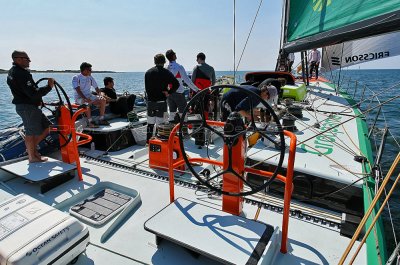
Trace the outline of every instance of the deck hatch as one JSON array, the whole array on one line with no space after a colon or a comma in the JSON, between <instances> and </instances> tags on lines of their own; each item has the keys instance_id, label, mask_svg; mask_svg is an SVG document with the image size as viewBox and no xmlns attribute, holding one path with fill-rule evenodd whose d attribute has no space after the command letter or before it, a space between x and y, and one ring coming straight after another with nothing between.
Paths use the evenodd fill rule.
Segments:
<instances>
[{"instance_id":1,"label":"deck hatch","mask_svg":"<svg viewBox=\"0 0 400 265\"><path fill-rule=\"evenodd\" d=\"M106 188L100 191L78 203L74 205L70 208L70 213L75 216L96 225L100 225L106 222L115 215L132 202L132 197L121 193L111 189Z\"/></svg>"},{"instance_id":2,"label":"deck hatch","mask_svg":"<svg viewBox=\"0 0 400 265\"><path fill-rule=\"evenodd\" d=\"M144 229L156 235L156 243L160 245L162 240L166 240L174 243L196 253L217 261L223 264L258 264L264 255L264 264L273 264L273 258L278 250L278 244L274 233L275 229L270 225L242 217L229 214L208 206L182 198L178 198L173 202L145 222Z\"/></svg>"}]
</instances>

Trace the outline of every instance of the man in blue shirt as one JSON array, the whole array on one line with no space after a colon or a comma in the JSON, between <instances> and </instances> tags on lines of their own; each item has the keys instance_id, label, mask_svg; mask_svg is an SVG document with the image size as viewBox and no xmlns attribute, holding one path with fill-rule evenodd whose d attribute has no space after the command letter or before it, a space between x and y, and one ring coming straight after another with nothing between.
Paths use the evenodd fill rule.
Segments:
<instances>
[{"instance_id":1,"label":"man in blue shirt","mask_svg":"<svg viewBox=\"0 0 400 265\"><path fill-rule=\"evenodd\" d=\"M259 98L251 95L240 89L235 89L233 88L224 94L222 98L221 105L221 113L222 115L221 120L226 121L230 113L234 111L238 112L244 117L251 119L251 104L253 108L263 107ZM246 90L251 91L260 96L264 100L265 100L271 105L278 94L276 87L269 84L263 82L257 87L249 85L241 85L242 88Z\"/></svg>"}]
</instances>

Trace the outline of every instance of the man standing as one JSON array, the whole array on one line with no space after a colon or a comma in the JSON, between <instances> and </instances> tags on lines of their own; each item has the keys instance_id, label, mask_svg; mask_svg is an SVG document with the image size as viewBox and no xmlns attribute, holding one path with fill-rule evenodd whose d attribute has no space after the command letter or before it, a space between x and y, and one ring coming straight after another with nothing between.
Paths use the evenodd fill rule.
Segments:
<instances>
[{"instance_id":1,"label":"man standing","mask_svg":"<svg viewBox=\"0 0 400 265\"><path fill-rule=\"evenodd\" d=\"M205 61L206 57L204 53L200 52L197 56L196 62L199 64L194 67L192 75L192 80L195 85L201 90L203 89L214 85L216 80L214 68L206 63Z\"/></svg>"},{"instance_id":2,"label":"man standing","mask_svg":"<svg viewBox=\"0 0 400 265\"><path fill-rule=\"evenodd\" d=\"M292 70L292 66L294 62L295 58L295 57L294 53L289 53L287 58L288 62L288 72L291 72Z\"/></svg>"},{"instance_id":3,"label":"man standing","mask_svg":"<svg viewBox=\"0 0 400 265\"><path fill-rule=\"evenodd\" d=\"M25 144L27 149L28 157L30 163L47 161L47 158L41 156L37 149L37 145L46 137L49 132L49 126L51 123L39 108L42 103L42 97L46 95L54 86L54 79L50 78L46 87L37 87L28 69L31 61L26 52L22 51L15 51L12 53L13 67L8 71L7 82L12 92L13 98L12 103L15 104L17 113L22 119L25 130Z\"/></svg>"},{"instance_id":4,"label":"man standing","mask_svg":"<svg viewBox=\"0 0 400 265\"><path fill-rule=\"evenodd\" d=\"M167 113L167 104L166 100L179 88L180 84L178 81L170 71L164 68L164 65L166 61L163 54L156 54L154 57L154 61L155 67L150 68L145 74L145 89L147 96L147 144L153 134L155 124L160 124L165 122L164 117L164 113Z\"/></svg>"},{"instance_id":5,"label":"man standing","mask_svg":"<svg viewBox=\"0 0 400 265\"><path fill-rule=\"evenodd\" d=\"M106 98L107 103L109 103L110 107L110 109L112 113L121 115L121 117L126 118L128 112L133 110L133 108L136 97L134 94L123 96L118 97L116 92L114 88L114 79L111 77L105 77L103 81L105 87L100 89L102 96Z\"/></svg>"},{"instance_id":6,"label":"man standing","mask_svg":"<svg viewBox=\"0 0 400 265\"><path fill-rule=\"evenodd\" d=\"M74 95L76 104L81 105L86 103L90 105L91 104L99 106L100 110L100 114L99 125L110 125L104 118L105 109L106 103L106 99L100 95L100 90L95 80L91 75L92 69L92 65L84 61L80 66L81 73L79 75L75 75L72 80L72 85L75 91ZM89 123L89 127L93 127L97 126L93 123L91 116L91 110L89 105L86 110L86 114ZM94 87L98 95L93 95L91 91L91 87Z\"/></svg>"},{"instance_id":7,"label":"man standing","mask_svg":"<svg viewBox=\"0 0 400 265\"><path fill-rule=\"evenodd\" d=\"M184 94L184 88L182 80L188 85L190 89L196 92L198 91L198 89L188 76L183 66L177 63L176 62L177 57L175 52L171 49L166 52L166 56L170 63L167 68L175 77L179 83L179 88L167 98L170 114L169 121L173 121L177 110L178 110L181 117L183 111L187 104Z\"/></svg>"},{"instance_id":8,"label":"man standing","mask_svg":"<svg viewBox=\"0 0 400 265\"><path fill-rule=\"evenodd\" d=\"M318 71L321 58L321 56L320 51L315 48L310 52L308 59L310 63L310 76L312 76L313 69L314 71L315 69L315 78L318 79Z\"/></svg>"},{"instance_id":9,"label":"man standing","mask_svg":"<svg viewBox=\"0 0 400 265\"><path fill-rule=\"evenodd\" d=\"M198 64L194 67L192 75L192 80L195 85L201 90L209 87L214 85L216 80L214 68L205 62L206 57L204 53L200 52L197 56L196 60ZM218 95L211 95L207 93L204 96L203 100L197 104L196 104L194 112L200 114L201 107L200 109L200 104L203 104L204 116L207 121L209 118L209 113L211 110L211 106L210 98L213 97L213 105L216 106L218 99ZM199 130L201 131L194 136L196 145L203 146L205 142L205 137L204 130Z\"/></svg>"}]
</instances>

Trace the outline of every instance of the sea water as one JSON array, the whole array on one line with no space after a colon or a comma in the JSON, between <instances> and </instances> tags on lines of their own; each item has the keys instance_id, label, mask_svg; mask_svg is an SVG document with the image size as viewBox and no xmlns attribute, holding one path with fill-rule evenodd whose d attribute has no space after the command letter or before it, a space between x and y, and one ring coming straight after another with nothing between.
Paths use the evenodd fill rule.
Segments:
<instances>
[{"instance_id":1,"label":"sea water","mask_svg":"<svg viewBox=\"0 0 400 265\"><path fill-rule=\"evenodd\" d=\"M379 93L399 83L400 81L400 70L346 70L339 72L337 71L333 74L327 74L324 76L330 80L335 80L340 75L342 82L337 83L352 96L356 86L357 88L357 94L362 94L364 87L369 87L364 94L364 101L361 105L361 109L365 110L371 107L369 99L372 93ZM397 154L398 150L397 144L400 140L400 110L399 106L400 100L396 100L383 107L384 112L391 134L388 136L382 161L384 173L386 173ZM103 78L110 75L114 80L115 86L117 93L122 93L126 91L130 93L139 94L144 92L144 72L128 72L124 73L93 73L93 76L98 83L99 87L103 87ZM0 74L0 130L6 128L15 126L21 123L20 117L16 114L14 105L11 104L12 96L6 81L7 74ZM76 73L33 73L34 80L38 80L45 77L52 77L63 87L68 95L73 99L72 78ZM396 230L397 238L400 238L400 186L390 201L391 211L394 218L394 226ZM384 217L387 242L389 245L389 250L393 249L394 243L392 231L388 216L387 210ZM378 96L382 103L395 95L399 95L400 85ZM44 97L44 101L52 101L58 98L54 90ZM237 82L243 81L245 72L236 72ZM233 72L223 71L216 71L217 77L224 75L233 75ZM376 110L370 113L367 118L372 122L375 117ZM384 126L384 120L380 117L377 123L380 127ZM41 85L45 85L46 81L44 81ZM371 144L375 147L375 142ZM398 170L394 176L400 172ZM354 83L357 79L357 85Z\"/></svg>"}]
</instances>

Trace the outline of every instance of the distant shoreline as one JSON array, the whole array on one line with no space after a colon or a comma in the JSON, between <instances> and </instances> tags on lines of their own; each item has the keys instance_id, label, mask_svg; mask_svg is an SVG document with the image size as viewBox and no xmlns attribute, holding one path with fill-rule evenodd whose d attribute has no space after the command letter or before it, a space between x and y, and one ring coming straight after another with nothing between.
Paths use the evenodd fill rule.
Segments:
<instances>
[{"instance_id":1,"label":"distant shoreline","mask_svg":"<svg viewBox=\"0 0 400 265\"><path fill-rule=\"evenodd\" d=\"M30 70L31 73L80 73L80 71L78 70L44 70L46 71L40 70ZM91 73L117 73L114 71L94 71ZM0 69L0 74L8 73L8 70Z\"/></svg>"},{"instance_id":2,"label":"distant shoreline","mask_svg":"<svg viewBox=\"0 0 400 265\"><path fill-rule=\"evenodd\" d=\"M80 71L78 70L30 70L31 73L80 73ZM380 70L400 70L400 69L394 69L391 68L387 69L342 69L342 71L361 71ZM92 71L92 73L131 73L133 72L121 71L110 71L106 70L104 71ZM261 72L264 70L240 70L242 71L237 71L240 72ZM1 69L0 70L0 74L7 74L9 70ZM233 74L233 71L227 70L216 70L216 72L232 72ZM132 71L135 73L145 73L145 71L141 72L136 71Z\"/></svg>"}]
</instances>

